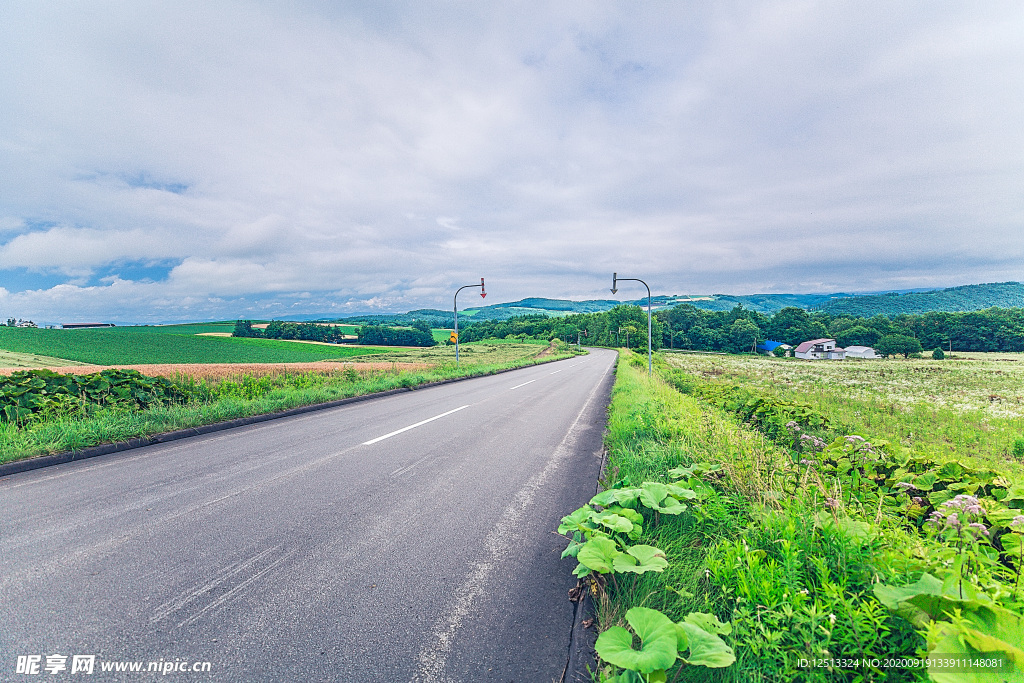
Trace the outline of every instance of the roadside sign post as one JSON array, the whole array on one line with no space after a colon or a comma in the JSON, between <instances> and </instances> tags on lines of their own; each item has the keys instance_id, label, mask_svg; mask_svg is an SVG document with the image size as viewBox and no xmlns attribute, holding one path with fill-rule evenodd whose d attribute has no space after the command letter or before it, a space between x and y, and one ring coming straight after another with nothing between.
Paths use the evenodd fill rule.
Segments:
<instances>
[{"instance_id":1,"label":"roadside sign post","mask_svg":"<svg viewBox=\"0 0 1024 683\"><path fill-rule=\"evenodd\" d=\"M486 294L484 286L484 278L482 277L479 285L465 285L456 290L454 298L454 330L450 337L450 341L454 341L456 348L456 365L459 366L459 347L458 324L458 317L457 300L458 294L462 289L480 287L481 289L480 297L485 298Z\"/></svg>"},{"instance_id":2,"label":"roadside sign post","mask_svg":"<svg viewBox=\"0 0 1024 683\"><path fill-rule=\"evenodd\" d=\"M649 376L652 376L652 334L651 291L647 283L640 279L634 278L618 278L617 273L613 273L613 285L610 292L617 294L617 281L636 281L640 282L647 288L648 294L648 363Z\"/></svg>"}]
</instances>

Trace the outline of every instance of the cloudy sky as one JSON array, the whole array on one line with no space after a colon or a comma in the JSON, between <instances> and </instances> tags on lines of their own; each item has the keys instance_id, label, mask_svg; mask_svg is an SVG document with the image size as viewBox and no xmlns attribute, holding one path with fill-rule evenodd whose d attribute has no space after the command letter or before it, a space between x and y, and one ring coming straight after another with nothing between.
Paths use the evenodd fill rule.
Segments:
<instances>
[{"instance_id":1,"label":"cloudy sky","mask_svg":"<svg viewBox=\"0 0 1024 683\"><path fill-rule=\"evenodd\" d=\"M644 278L660 294L863 291L1024 280L1024 9L1020 2L594 2L415 2L5 0L0 15L0 314L52 322L88 319L143 322L449 307L454 287L487 278L490 303L526 297L607 298L611 273Z\"/></svg>"}]
</instances>

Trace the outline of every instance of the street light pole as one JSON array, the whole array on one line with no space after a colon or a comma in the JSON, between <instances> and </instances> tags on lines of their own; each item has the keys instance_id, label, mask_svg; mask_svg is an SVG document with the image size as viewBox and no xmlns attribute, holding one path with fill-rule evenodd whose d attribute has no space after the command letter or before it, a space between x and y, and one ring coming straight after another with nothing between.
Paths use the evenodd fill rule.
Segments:
<instances>
[{"instance_id":1,"label":"street light pole","mask_svg":"<svg viewBox=\"0 0 1024 683\"><path fill-rule=\"evenodd\" d=\"M485 299L486 295L484 287L484 278L481 278L481 281L479 285L469 285L463 286L456 290L454 297L454 334L456 349L456 365L459 366L459 348L458 325L458 319L457 298L458 294L462 289L480 287L481 289L481 297Z\"/></svg>"},{"instance_id":2,"label":"street light pole","mask_svg":"<svg viewBox=\"0 0 1024 683\"><path fill-rule=\"evenodd\" d=\"M637 281L642 283L647 288L648 294L648 362L649 376L652 376L652 336L651 291L647 283L640 279L634 278L618 278L617 273L613 273L613 286L610 291L614 294L617 293L617 281Z\"/></svg>"}]
</instances>

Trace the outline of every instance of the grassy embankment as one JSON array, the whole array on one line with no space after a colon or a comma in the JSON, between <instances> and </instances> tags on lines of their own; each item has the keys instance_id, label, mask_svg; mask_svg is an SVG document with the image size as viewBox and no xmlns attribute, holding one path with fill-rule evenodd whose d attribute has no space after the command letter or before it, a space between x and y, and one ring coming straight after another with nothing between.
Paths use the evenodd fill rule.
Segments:
<instances>
[{"instance_id":1,"label":"grassy embankment","mask_svg":"<svg viewBox=\"0 0 1024 683\"><path fill-rule=\"evenodd\" d=\"M928 362L867 365L773 363L769 366L754 358L670 357L684 372L659 360L655 379L646 378L646 360L627 353L620 358L608 426L608 489L674 481L698 493L685 512L672 516L644 511L644 534L635 541L665 550L669 567L662 573L604 575L598 601L600 629L625 625L625 611L638 605L659 610L675 621L692 612L712 613L732 626L724 638L734 649L736 662L720 670L691 665L668 669L668 680L690 681L927 681L925 669L882 665L887 658L912 657L922 652L958 654L971 648L1020 650L1022 593L1018 574L1024 549L1019 526L1012 521L1024 505L1024 487L1013 486L1015 467L1004 461L1006 438L981 438L970 431L1010 417L990 414L961 429L936 424L938 438L923 417L912 437L902 421L889 419L890 409L912 417L918 415L907 399L913 391L979 395L995 368L963 368L964 377L946 377L941 384L920 379L941 376ZM1004 475L948 464L951 448L969 454ZM880 660L847 668L800 666L800 658ZM865 384L862 397L841 383L848 376L830 376L835 391L812 375L846 371ZM977 496L986 512L975 514L945 505L956 494ZM962 524L925 524L935 511L945 515L959 510ZM966 681L963 673L935 672L933 680ZM931 420L956 420L961 413L935 411ZM900 594L879 586L905 586L920 581L916 588ZM967 530L969 520L985 527L985 532ZM801 394L797 373L811 390ZM692 474L674 468L699 465ZM1015 385L1010 381L1003 388L1008 396ZM958 609L966 621L950 617ZM870 437L873 445L850 435Z\"/></svg>"},{"instance_id":2,"label":"grassy embankment","mask_svg":"<svg viewBox=\"0 0 1024 683\"><path fill-rule=\"evenodd\" d=\"M59 452L248 416L268 413L403 387L413 387L440 380L489 374L501 370L569 357L575 352L562 343L549 348L530 344L500 344L478 343L463 345L459 368L454 365L454 348L400 349L383 354L361 356L360 360L396 362L392 368L380 367L380 363L340 366L335 371L313 372L292 371L259 377L243 376L211 381L179 376L177 383L185 388L193 398L184 404L161 405L142 410L129 410L115 406L99 407L64 404L42 412L20 423L0 422L0 463L43 454ZM430 362L430 368L403 370L397 362ZM248 342L267 340L237 340Z\"/></svg>"}]
</instances>

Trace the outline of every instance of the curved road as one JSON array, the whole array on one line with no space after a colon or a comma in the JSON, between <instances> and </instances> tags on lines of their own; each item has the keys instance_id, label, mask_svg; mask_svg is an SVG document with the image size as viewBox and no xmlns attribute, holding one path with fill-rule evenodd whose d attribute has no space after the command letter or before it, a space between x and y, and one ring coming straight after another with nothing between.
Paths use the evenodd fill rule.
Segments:
<instances>
[{"instance_id":1,"label":"curved road","mask_svg":"<svg viewBox=\"0 0 1024 683\"><path fill-rule=\"evenodd\" d=\"M566 663L572 617L570 561L558 559L564 543L554 532L559 520L594 494L615 353L597 350L584 357L426 389L0 478L0 680L365 681L459 681L545 682L559 680ZM111 673L100 670L117 662L156 664L171 673ZM93 676L71 673L75 655L95 655ZM178 671L208 661L209 672ZM16 673L19 669L40 671L39 677Z\"/></svg>"}]
</instances>

